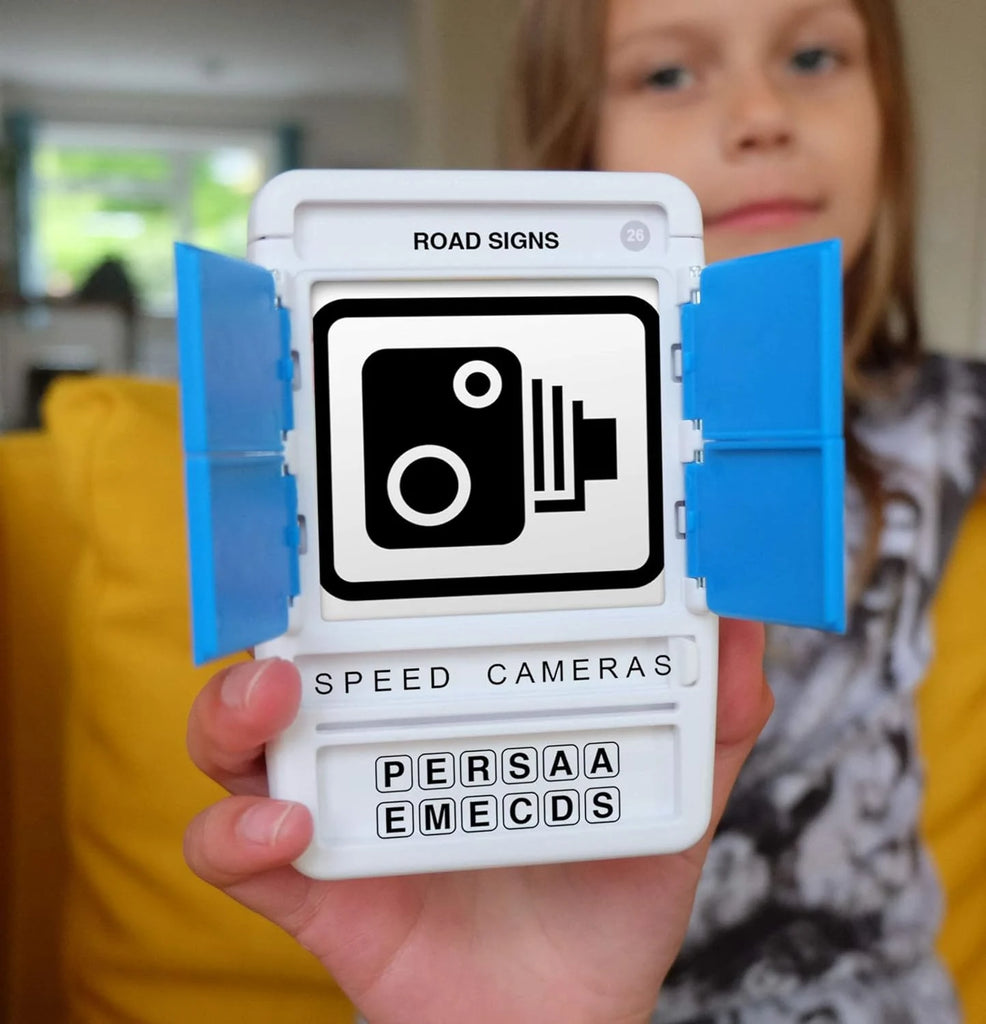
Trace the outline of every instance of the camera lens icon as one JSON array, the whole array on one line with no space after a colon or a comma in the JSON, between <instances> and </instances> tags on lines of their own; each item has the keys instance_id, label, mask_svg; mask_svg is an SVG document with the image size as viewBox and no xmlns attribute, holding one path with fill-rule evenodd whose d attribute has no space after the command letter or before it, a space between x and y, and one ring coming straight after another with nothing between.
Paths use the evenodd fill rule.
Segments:
<instances>
[{"instance_id":1,"label":"camera lens icon","mask_svg":"<svg viewBox=\"0 0 986 1024\"><path fill-rule=\"evenodd\" d=\"M417 446L402 453L393 464L387 478L387 495L391 505L398 515L412 525L422 527L433 527L445 525L458 517L468 503L471 491L471 479L468 468L462 458L447 447L431 444ZM414 507L405 496L405 490L411 490L410 500L426 507L434 502L437 491L440 504L443 483L448 474L435 471L435 463L452 471L455 486L448 504L433 511L429 511ZM406 478L411 478L410 487L406 487Z\"/></svg>"},{"instance_id":2,"label":"camera lens icon","mask_svg":"<svg viewBox=\"0 0 986 1024\"><path fill-rule=\"evenodd\" d=\"M364 471L367 534L383 549L503 545L517 540L525 530L529 513L585 512L587 480L616 480L616 420L585 417L582 400L567 400L564 386L533 377L530 382L530 422L525 424L522 365L516 353L504 347L377 349L363 365ZM532 502L528 510L525 479L525 431L530 434Z\"/></svg>"},{"instance_id":3,"label":"camera lens icon","mask_svg":"<svg viewBox=\"0 0 986 1024\"><path fill-rule=\"evenodd\" d=\"M363 460L366 528L369 539L384 549L483 546L511 543L523 532L526 519L522 369L517 354L501 346L481 347L413 348L378 349L365 359L362 372L363 412Z\"/></svg>"},{"instance_id":4,"label":"camera lens icon","mask_svg":"<svg viewBox=\"0 0 986 1024\"><path fill-rule=\"evenodd\" d=\"M453 390L455 395L463 405L475 409L487 408L495 403L502 393L503 383L501 375L494 365L484 360L469 360L457 370L453 379Z\"/></svg>"}]
</instances>

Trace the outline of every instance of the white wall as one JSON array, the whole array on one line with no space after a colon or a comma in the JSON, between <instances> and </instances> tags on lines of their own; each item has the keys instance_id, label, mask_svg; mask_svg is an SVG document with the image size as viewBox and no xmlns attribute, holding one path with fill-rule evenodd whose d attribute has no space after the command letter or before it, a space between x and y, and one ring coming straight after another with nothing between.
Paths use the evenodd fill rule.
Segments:
<instances>
[{"instance_id":1,"label":"white wall","mask_svg":"<svg viewBox=\"0 0 986 1024\"><path fill-rule=\"evenodd\" d=\"M414 0L411 65L415 125L412 158L417 167L491 168L499 165L499 131L503 85L518 0Z\"/></svg>"},{"instance_id":2,"label":"white wall","mask_svg":"<svg viewBox=\"0 0 986 1024\"><path fill-rule=\"evenodd\" d=\"M986 18L986 4L981 0L898 0L909 44L922 157L920 252L923 303L929 344L937 349L986 357L986 243Z\"/></svg>"}]
</instances>

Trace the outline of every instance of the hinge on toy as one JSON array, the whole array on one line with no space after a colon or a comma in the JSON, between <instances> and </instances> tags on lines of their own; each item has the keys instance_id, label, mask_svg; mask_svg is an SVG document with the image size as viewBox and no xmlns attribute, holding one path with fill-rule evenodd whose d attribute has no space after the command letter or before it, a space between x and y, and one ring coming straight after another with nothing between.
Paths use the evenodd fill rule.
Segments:
<instances>
[{"instance_id":1,"label":"hinge on toy","mask_svg":"<svg viewBox=\"0 0 986 1024\"><path fill-rule=\"evenodd\" d=\"M701 420L685 420L680 423L679 434L679 458L682 463L701 462L703 458L704 439Z\"/></svg>"},{"instance_id":2,"label":"hinge on toy","mask_svg":"<svg viewBox=\"0 0 986 1024\"><path fill-rule=\"evenodd\" d=\"M285 434L294 428L293 392L298 386L296 379L298 372L297 360L291 346L290 312L277 301L277 312L280 342L280 355L277 366L277 376L281 383L282 413L282 430Z\"/></svg>"},{"instance_id":3,"label":"hinge on toy","mask_svg":"<svg viewBox=\"0 0 986 1024\"><path fill-rule=\"evenodd\" d=\"M289 553L289 595L294 599L300 592L300 568L298 556L302 551L303 545L301 522L298 512L298 493L296 476L286 471L282 477L286 513L285 544Z\"/></svg>"}]
</instances>

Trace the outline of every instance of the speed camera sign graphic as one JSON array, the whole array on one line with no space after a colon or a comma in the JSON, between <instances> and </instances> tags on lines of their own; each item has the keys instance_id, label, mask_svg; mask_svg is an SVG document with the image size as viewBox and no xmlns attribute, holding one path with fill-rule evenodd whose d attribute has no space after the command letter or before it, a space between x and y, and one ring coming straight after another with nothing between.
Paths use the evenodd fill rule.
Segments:
<instances>
[{"instance_id":1,"label":"speed camera sign graphic","mask_svg":"<svg viewBox=\"0 0 986 1024\"><path fill-rule=\"evenodd\" d=\"M337 299L314 316L320 562L324 590L347 601L628 588L652 582L663 568L658 314L639 296Z\"/></svg>"}]
</instances>

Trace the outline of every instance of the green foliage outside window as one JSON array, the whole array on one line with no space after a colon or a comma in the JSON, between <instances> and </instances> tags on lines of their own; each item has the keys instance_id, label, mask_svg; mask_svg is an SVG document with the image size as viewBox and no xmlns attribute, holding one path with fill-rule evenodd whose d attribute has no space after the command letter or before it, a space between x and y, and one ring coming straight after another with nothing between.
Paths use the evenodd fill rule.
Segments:
<instances>
[{"instance_id":1,"label":"green foliage outside window","mask_svg":"<svg viewBox=\"0 0 986 1024\"><path fill-rule=\"evenodd\" d=\"M52 295L70 295L105 257L120 257L132 277L144 309L169 314L174 307L172 242L181 240L239 257L245 254L248 210L253 195L268 173L260 151L247 147L200 149L134 149L45 143L38 147L34 157L36 232L44 289Z\"/></svg>"}]
</instances>

